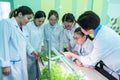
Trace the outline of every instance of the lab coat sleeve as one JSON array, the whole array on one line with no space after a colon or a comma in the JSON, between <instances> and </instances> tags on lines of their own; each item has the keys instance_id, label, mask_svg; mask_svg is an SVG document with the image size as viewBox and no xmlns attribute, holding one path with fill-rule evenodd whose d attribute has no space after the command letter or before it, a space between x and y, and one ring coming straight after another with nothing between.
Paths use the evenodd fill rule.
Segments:
<instances>
[{"instance_id":1,"label":"lab coat sleeve","mask_svg":"<svg viewBox=\"0 0 120 80\"><path fill-rule=\"evenodd\" d=\"M31 56L33 51L36 51L34 49L28 41L27 42L27 51L28 55L30 55Z\"/></svg>"},{"instance_id":2,"label":"lab coat sleeve","mask_svg":"<svg viewBox=\"0 0 120 80\"><path fill-rule=\"evenodd\" d=\"M41 27L41 29L40 34L42 35L36 37L40 37L40 42L38 42L39 46L38 45L37 51L40 52L45 50L44 45L44 25L39 26Z\"/></svg>"},{"instance_id":3,"label":"lab coat sleeve","mask_svg":"<svg viewBox=\"0 0 120 80\"><path fill-rule=\"evenodd\" d=\"M31 55L31 54L34 50L32 46L29 41L30 39L29 40L30 36L30 31L28 27L29 26L24 26L23 30L24 34L27 44L27 49L26 47L27 51L26 49L28 55L32 56Z\"/></svg>"},{"instance_id":4,"label":"lab coat sleeve","mask_svg":"<svg viewBox=\"0 0 120 80\"><path fill-rule=\"evenodd\" d=\"M96 63L101 60L103 55L105 54L101 52L103 51L100 49L95 49L97 48L93 49L93 51L89 54L86 56L82 56L81 55L80 60L83 64L83 65L87 67L88 66L95 66Z\"/></svg>"},{"instance_id":5,"label":"lab coat sleeve","mask_svg":"<svg viewBox=\"0 0 120 80\"><path fill-rule=\"evenodd\" d=\"M9 44L11 32L10 29L10 25L8 21L4 20L2 21L0 21L0 65L1 67L5 67L10 66L10 56L9 53L10 55L9 50Z\"/></svg>"},{"instance_id":6,"label":"lab coat sleeve","mask_svg":"<svg viewBox=\"0 0 120 80\"><path fill-rule=\"evenodd\" d=\"M86 52L88 54L92 52L93 48L94 47L92 43L90 43L89 45L88 43L88 48Z\"/></svg>"},{"instance_id":7,"label":"lab coat sleeve","mask_svg":"<svg viewBox=\"0 0 120 80\"><path fill-rule=\"evenodd\" d=\"M45 50L45 46L44 37L44 27L43 29L42 36L42 40L40 41L42 41L40 45L40 50L39 48L40 51L38 52L44 51Z\"/></svg>"},{"instance_id":8,"label":"lab coat sleeve","mask_svg":"<svg viewBox=\"0 0 120 80\"><path fill-rule=\"evenodd\" d=\"M64 31L65 30L61 31L60 36L60 50L59 48L60 52L63 52L64 50Z\"/></svg>"},{"instance_id":9,"label":"lab coat sleeve","mask_svg":"<svg viewBox=\"0 0 120 80\"><path fill-rule=\"evenodd\" d=\"M64 31L64 40L66 44L67 47L70 47L70 37L67 31Z\"/></svg>"}]
</instances>

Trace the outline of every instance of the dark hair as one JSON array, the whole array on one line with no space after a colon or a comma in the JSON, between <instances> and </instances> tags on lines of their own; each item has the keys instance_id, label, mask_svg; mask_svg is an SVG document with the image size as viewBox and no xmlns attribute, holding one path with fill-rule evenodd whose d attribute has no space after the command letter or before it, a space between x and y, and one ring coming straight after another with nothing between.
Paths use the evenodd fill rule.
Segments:
<instances>
[{"instance_id":1,"label":"dark hair","mask_svg":"<svg viewBox=\"0 0 120 80\"><path fill-rule=\"evenodd\" d=\"M87 11L85 12L81 15L79 17L77 21L77 22L84 30L88 30L93 29L94 31L99 24L100 24L100 20L99 16L92 11Z\"/></svg>"},{"instance_id":2,"label":"dark hair","mask_svg":"<svg viewBox=\"0 0 120 80\"><path fill-rule=\"evenodd\" d=\"M52 10L51 9L48 15L48 19L53 15L54 15L58 18L56 19L59 19L59 16L57 12L58 11Z\"/></svg>"},{"instance_id":3,"label":"dark hair","mask_svg":"<svg viewBox=\"0 0 120 80\"><path fill-rule=\"evenodd\" d=\"M83 38L83 36L86 35L82 32L80 27L79 27L75 29L74 33L80 34Z\"/></svg>"},{"instance_id":4,"label":"dark hair","mask_svg":"<svg viewBox=\"0 0 120 80\"><path fill-rule=\"evenodd\" d=\"M40 18L45 17L46 19L46 15L44 11L37 11L34 16L34 18Z\"/></svg>"},{"instance_id":5,"label":"dark hair","mask_svg":"<svg viewBox=\"0 0 120 80\"><path fill-rule=\"evenodd\" d=\"M19 16L17 15L21 12L23 16L29 14L34 14L32 10L32 9L27 6L20 6L19 8L15 9L14 10L10 12L9 17L9 18Z\"/></svg>"},{"instance_id":6,"label":"dark hair","mask_svg":"<svg viewBox=\"0 0 120 80\"><path fill-rule=\"evenodd\" d=\"M74 15L71 13L68 13L64 14L62 18L62 22L67 21L68 22L72 22L76 21Z\"/></svg>"},{"instance_id":7,"label":"dark hair","mask_svg":"<svg viewBox=\"0 0 120 80\"><path fill-rule=\"evenodd\" d=\"M88 38L91 40L95 39L93 38L89 35L86 35L82 32L80 27L79 27L75 29L74 33L80 34L82 37L85 36L86 36L86 40Z\"/></svg>"}]
</instances>

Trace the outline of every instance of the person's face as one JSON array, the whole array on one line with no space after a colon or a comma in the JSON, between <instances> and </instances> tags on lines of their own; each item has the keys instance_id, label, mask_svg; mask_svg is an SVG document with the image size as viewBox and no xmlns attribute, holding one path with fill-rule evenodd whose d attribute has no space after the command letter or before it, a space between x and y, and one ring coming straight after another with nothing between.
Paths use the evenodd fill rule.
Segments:
<instances>
[{"instance_id":1,"label":"person's face","mask_svg":"<svg viewBox=\"0 0 120 80\"><path fill-rule=\"evenodd\" d=\"M86 38L85 34L84 36L79 35L81 34L76 33L75 32L73 37L76 44L80 45L84 43L86 39Z\"/></svg>"},{"instance_id":2,"label":"person's face","mask_svg":"<svg viewBox=\"0 0 120 80\"><path fill-rule=\"evenodd\" d=\"M23 16L21 12L20 12L16 18L17 21L19 26L26 25L33 16L33 14L28 14Z\"/></svg>"},{"instance_id":3,"label":"person's face","mask_svg":"<svg viewBox=\"0 0 120 80\"><path fill-rule=\"evenodd\" d=\"M25 15L21 17L21 23L22 25L26 25L33 16L33 14L27 14L29 15Z\"/></svg>"},{"instance_id":4,"label":"person's face","mask_svg":"<svg viewBox=\"0 0 120 80\"><path fill-rule=\"evenodd\" d=\"M45 19L45 17L41 17L43 18L35 18L34 21L35 25L38 26L42 25L44 23Z\"/></svg>"},{"instance_id":5,"label":"person's face","mask_svg":"<svg viewBox=\"0 0 120 80\"><path fill-rule=\"evenodd\" d=\"M55 15L51 15L49 19L49 22L52 26L56 24L58 20L58 19Z\"/></svg>"},{"instance_id":6,"label":"person's face","mask_svg":"<svg viewBox=\"0 0 120 80\"><path fill-rule=\"evenodd\" d=\"M73 28L74 24L74 22L70 22L64 21L63 23L65 27L65 29L70 30Z\"/></svg>"}]
</instances>

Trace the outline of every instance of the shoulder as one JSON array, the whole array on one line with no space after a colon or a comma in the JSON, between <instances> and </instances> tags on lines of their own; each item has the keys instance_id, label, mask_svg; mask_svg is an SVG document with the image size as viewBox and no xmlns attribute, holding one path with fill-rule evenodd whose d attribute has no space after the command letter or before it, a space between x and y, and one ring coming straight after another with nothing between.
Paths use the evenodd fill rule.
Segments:
<instances>
[{"instance_id":1,"label":"shoulder","mask_svg":"<svg viewBox=\"0 0 120 80\"><path fill-rule=\"evenodd\" d=\"M92 46L93 44L92 39L91 41L88 37L87 39L84 43L83 45L87 45L88 47L88 45Z\"/></svg>"},{"instance_id":2,"label":"shoulder","mask_svg":"<svg viewBox=\"0 0 120 80\"><path fill-rule=\"evenodd\" d=\"M62 25L59 23L57 23L57 28L61 29L62 31L64 29Z\"/></svg>"},{"instance_id":3,"label":"shoulder","mask_svg":"<svg viewBox=\"0 0 120 80\"><path fill-rule=\"evenodd\" d=\"M6 23L10 23L11 22L10 19L4 19L0 20L0 22L1 24Z\"/></svg>"},{"instance_id":4,"label":"shoulder","mask_svg":"<svg viewBox=\"0 0 120 80\"><path fill-rule=\"evenodd\" d=\"M49 23L45 23L44 25L44 29L46 29L50 27L50 24Z\"/></svg>"},{"instance_id":5,"label":"shoulder","mask_svg":"<svg viewBox=\"0 0 120 80\"><path fill-rule=\"evenodd\" d=\"M12 24L10 19L4 19L0 21L0 27L1 27L5 28L6 27L10 28L11 24ZM3 26L4 26L5 27L3 27Z\"/></svg>"},{"instance_id":6,"label":"shoulder","mask_svg":"<svg viewBox=\"0 0 120 80\"><path fill-rule=\"evenodd\" d=\"M34 22L32 21L27 24L25 25L29 27L34 26Z\"/></svg>"},{"instance_id":7,"label":"shoulder","mask_svg":"<svg viewBox=\"0 0 120 80\"><path fill-rule=\"evenodd\" d=\"M2 32L6 32L4 33L10 35L10 34L12 30L12 27L10 19L3 19L5 20L1 20L0 23L0 30L1 34Z\"/></svg>"},{"instance_id":8,"label":"shoulder","mask_svg":"<svg viewBox=\"0 0 120 80\"><path fill-rule=\"evenodd\" d=\"M45 23L44 26L45 27L49 26L50 24L49 23Z\"/></svg>"},{"instance_id":9,"label":"shoulder","mask_svg":"<svg viewBox=\"0 0 120 80\"><path fill-rule=\"evenodd\" d=\"M114 37L110 35L118 36L118 34L113 30L109 27L107 26L102 26L102 27L98 33L96 37L97 38L98 37L102 37L100 38L105 37L103 38L107 37L108 38L109 37L110 38Z\"/></svg>"}]
</instances>

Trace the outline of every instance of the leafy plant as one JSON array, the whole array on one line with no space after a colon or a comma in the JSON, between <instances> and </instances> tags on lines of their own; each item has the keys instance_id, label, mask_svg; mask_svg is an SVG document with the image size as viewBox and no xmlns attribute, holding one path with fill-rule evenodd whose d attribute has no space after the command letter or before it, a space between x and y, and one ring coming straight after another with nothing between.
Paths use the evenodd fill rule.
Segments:
<instances>
[{"instance_id":1,"label":"leafy plant","mask_svg":"<svg viewBox=\"0 0 120 80\"><path fill-rule=\"evenodd\" d=\"M48 70L48 66L45 67L42 72L41 79L42 80L79 80L80 77L80 80L85 80L84 77L84 76L79 75L79 79L77 75L72 72L69 72L65 71L64 67L59 64L55 62L52 62L51 64L51 68L50 72L51 70L50 74L51 72L50 76L51 75L49 78L48 74L49 76Z\"/></svg>"},{"instance_id":2,"label":"leafy plant","mask_svg":"<svg viewBox=\"0 0 120 80\"><path fill-rule=\"evenodd\" d=\"M43 51L41 52L37 52L39 53L39 57L40 55L43 61L48 61L47 55L48 57L48 52L47 51ZM57 56L56 55L52 50L51 52L51 57Z\"/></svg>"}]
</instances>

